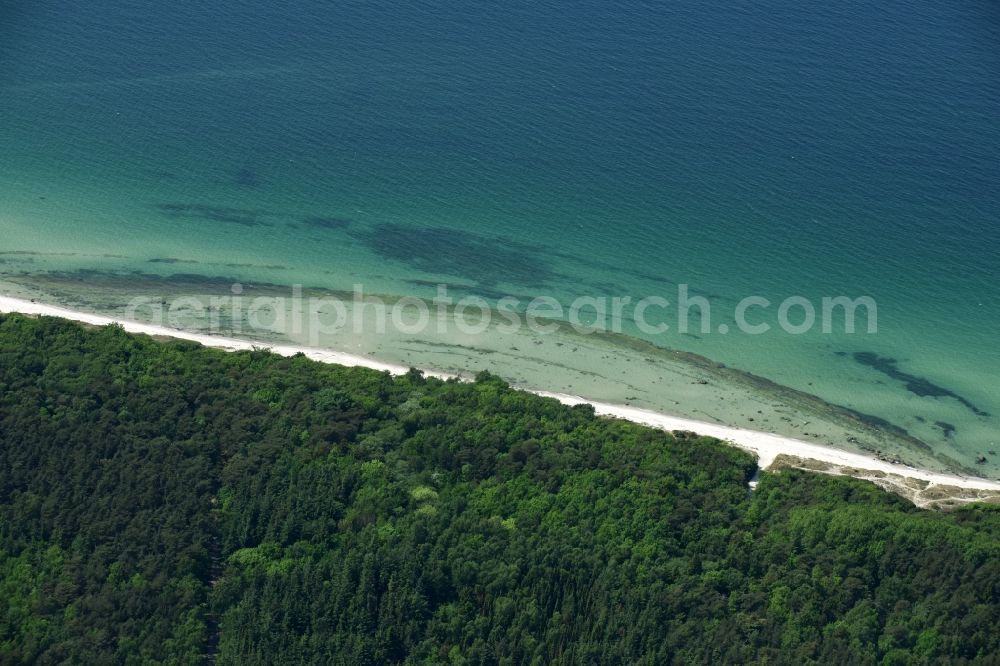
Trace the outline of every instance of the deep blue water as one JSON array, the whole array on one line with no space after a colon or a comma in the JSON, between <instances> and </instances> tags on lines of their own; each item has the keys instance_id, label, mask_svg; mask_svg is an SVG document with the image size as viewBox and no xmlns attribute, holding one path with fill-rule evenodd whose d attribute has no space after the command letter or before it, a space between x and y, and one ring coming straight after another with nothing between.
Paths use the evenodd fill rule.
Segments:
<instances>
[{"instance_id":1,"label":"deep blue water","mask_svg":"<svg viewBox=\"0 0 1000 666\"><path fill-rule=\"evenodd\" d=\"M879 304L879 333L874 336L674 336L659 343L691 349L900 424L942 447L954 446L968 456L998 439L1000 291L996 269L1000 243L1000 8L996 2L825 3L577 2L303 2L287 6L249 2L41 2L0 4L0 242L13 251L113 252L129 259L40 258L7 265L13 270L93 268L169 271L179 268L148 259L183 258L186 272L338 287L361 280L387 291L425 293L413 280L446 280L489 294L672 294L676 282L716 296L721 311L748 294L772 298L871 295ZM896 379L852 361L851 353L869 351L898 360L900 368L965 398L992 416L975 415L951 397L920 397ZM938 439L917 417L957 425L954 440ZM302 222L313 216L339 220L325 227Z\"/></svg>"}]
</instances>

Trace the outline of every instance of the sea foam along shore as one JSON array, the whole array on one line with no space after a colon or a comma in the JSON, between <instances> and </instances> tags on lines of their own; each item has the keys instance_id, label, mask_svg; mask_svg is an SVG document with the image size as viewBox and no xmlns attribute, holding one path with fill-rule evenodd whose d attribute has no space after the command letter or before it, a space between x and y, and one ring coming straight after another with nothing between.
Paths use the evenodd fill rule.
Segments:
<instances>
[{"instance_id":1,"label":"sea foam along shore","mask_svg":"<svg viewBox=\"0 0 1000 666\"><path fill-rule=\"evenodd\" d=\"M769 469L779 455L793 456L800 459L818 461L839 469L862 470L876 475L880 473L926 482L931 485L1000 492L1000 482L986 479L945 474L891 463L876 458L769 433L703 422L631 407L591 401L583 397L526 388L539 396L554 398L567 405L592 404L597 414L621 418L646 425L671 431L678 430L691 431L716 438L756 454L760 469ZM285 357L300 353L316 361L369 368L401 375L408 371L407 367L327 349L266 344L247 340L195 333L171 328L118 319L0 295L0 312L18 312L22 314L52 316L94 325L119 324L128 332L190 340L203 345L232 351L265 348ZM454 375L424 369L426 375L446 379ZM872 475L861 474L862 479Z\"/></svg>"}]
</instances>

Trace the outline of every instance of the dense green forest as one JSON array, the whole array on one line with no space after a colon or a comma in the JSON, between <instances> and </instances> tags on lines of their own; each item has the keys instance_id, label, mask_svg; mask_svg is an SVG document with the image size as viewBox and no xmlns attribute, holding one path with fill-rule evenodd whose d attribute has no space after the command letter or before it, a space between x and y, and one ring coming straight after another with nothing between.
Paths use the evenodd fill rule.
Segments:
<instances>
[{"instance_id":1,"label":"dense green forest","mask_svg":"<svg viewBox=\"0 0 1000 666\"><path fill-rule=\"evenodd\" d=\"M1000 661L1000 509L973 505L947 514L923 511L864 482L791 471L764 475L752 496L746 485L756 466L749 455L706 438L656 431L511 389L492 375L464 384L340 367L258 351L231 353L50 319L0 315L0 664L746 664L986 664Z\"/></svg>"}]
</instances>

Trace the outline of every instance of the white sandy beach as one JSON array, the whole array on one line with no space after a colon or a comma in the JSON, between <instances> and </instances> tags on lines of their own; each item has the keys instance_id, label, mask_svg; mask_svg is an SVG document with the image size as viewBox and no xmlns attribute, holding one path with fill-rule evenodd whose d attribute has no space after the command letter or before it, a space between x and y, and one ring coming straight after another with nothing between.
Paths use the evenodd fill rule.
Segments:
<instances>
[{"instance_id":1,"label":"white sandy beach","mask_svg":"<svg viewBox=\"0 0 1000 666\"><path fill-rule=\"evenodd\" d=\"M892 463L877 458L770 433L704 422L632 407L592 401L584 397L542 390L528 389L541 396L554 398L567 405L586 403L592 404L597 414L620 418L670 431L683 430L714 437L756 454L762 469L769 469L780 454L825 463L837 469L863 470L872 474L851 474L865 479L883 474L925 482L930 487L937 486L1000 492L1000 482L985 479L945 474ZM374 359L333 350L285 345L273 345L234 338L202 334L71 310L33 301L0 295L0 312L18 312L23 314L53 316L95 325L119 324L128 332L190 340L211 347L229 350L242 350L265 347L278 354L289 356L300 353L316 361L369 368L394 374L403 374L409 369L402 365L385 363ZM450 374L424 369L426 375L447 379Z\"/></svg>"}]
</instances>

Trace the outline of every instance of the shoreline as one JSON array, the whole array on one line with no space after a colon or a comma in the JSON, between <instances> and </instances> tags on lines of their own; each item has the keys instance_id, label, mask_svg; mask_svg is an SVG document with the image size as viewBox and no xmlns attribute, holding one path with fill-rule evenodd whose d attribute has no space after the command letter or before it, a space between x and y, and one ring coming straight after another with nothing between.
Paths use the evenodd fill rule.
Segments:
<instances>
[{"instance_id":1,"label":"shoreline","mask_svg":"<svg viewBox=\"0 0 1000 666\"><path fill-rule=\"evenodd\" d=\"M309 321L305 327L252 322L247 314L212 301L232 298L230 280L178 273L164 280L145 274L42 274L0 278L0 294L53 305L66 309L212 335L255 341L258 345L288 345L341 351L399 366L430 369L468 379L485 369L517 388L541 389L616 405L632 406L702 422L776 434L926 470L974 478L1000 479L1000 460L979 468L972 453L993 437L993 432L972 442L940 437L938 414L888 420L822 397L805 386L791 387L691 350L662 346L643 338L616 332L581 333L561 319L541 319L549 329L541 333L529 327L510 332L488 321L486 331L462 332L457 320L467 318L452 307L445 312L447 328L428 326L405 330L395 323L387 328L371 310L348 303L343 327L316 333ZM292 303L286 301L291 286L268 283L243 285L293 321L302 319ZM196 300L202 307L164 321L163 313L147 307L143 316L131 305L138 296L160 304L183 298ZM352 293L327 287L302 287L301 297L350 301ZM373 295L390 305L411 297L373 291ZM321 308L326 315L342 317L335 309ZM415 297L431 309L435 305L425 298Z\"/></svg>"},{"instance_id":2,"label":"shoreline","mask_svg":"<svg viewBox=\"0 0 1000 666\"><path fill-rule=\"evenodd\" d=\"M902 480L916 480L924 485L917 493L936 487L1000 493L1000 481L942 473L890 462L874 457L800 440L792 437L722 424L716 424L641 408L592 400L572 394L512 385L520 390L555 399L565 405L591 404L598 415L614 417L669 431L685 430L712 437L757 455L759 468L766 471L775 467L776 460L782 467L790 466L822 473L844 474L872 481L897 492L913 485L893 481L892 476ZM0 312L56 317L98 326L118 324L131 333L188 340L210 347L231 351L264 348L285 357L300 353L315 361L367 368L398 375L408 371L409 367L331 349L260 342L244 339L199 333L83 312L29 300L0 295ZM424 375L444 379L459 377L455 374L423 369ZM828 469L818 469L813 465L788 464L788 460L815 461L827 465ZM984 498L951 498L961 502Z\"/></svg>"}]
</instances>

